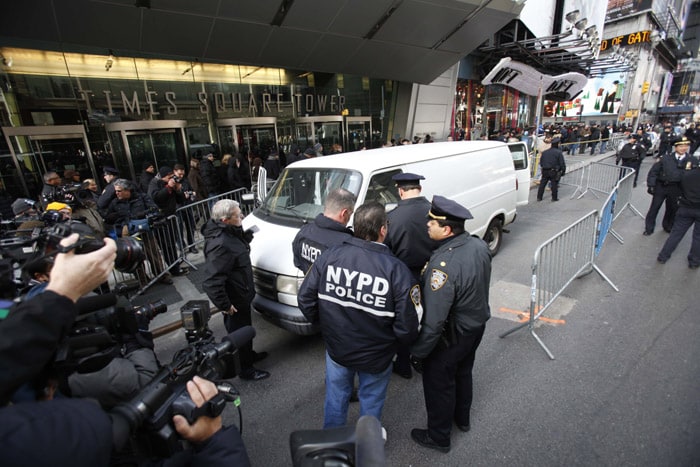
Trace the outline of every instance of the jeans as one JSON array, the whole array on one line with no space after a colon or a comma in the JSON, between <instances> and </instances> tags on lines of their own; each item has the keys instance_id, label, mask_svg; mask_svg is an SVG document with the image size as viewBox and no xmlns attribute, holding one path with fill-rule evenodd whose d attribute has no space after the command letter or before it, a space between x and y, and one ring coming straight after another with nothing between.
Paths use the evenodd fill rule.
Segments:
<instances>
[{"instance_id":1,"label":"jeans","mask_svg":"<svg viewBox=\"0 0 700 467\"><path fill-rule=\"evenodd\" d=\"M343 426L347 424L347 416L349 401L353 387L354 376L357 372L359 379L359 386L358 395L360 403L360 416L371 415L380 420L388 386L391 377L392 369L391 362L383 372L375 374L357 371L338 364L326 353L326 394L324 408L324 429Z\"/></svg>"}]
</instances>

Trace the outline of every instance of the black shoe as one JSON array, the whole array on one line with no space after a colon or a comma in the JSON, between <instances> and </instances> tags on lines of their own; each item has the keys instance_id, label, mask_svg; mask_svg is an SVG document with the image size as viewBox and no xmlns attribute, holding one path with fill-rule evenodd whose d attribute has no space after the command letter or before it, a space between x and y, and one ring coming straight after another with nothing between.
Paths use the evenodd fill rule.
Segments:
<instances>
[{"instance_id":1,"label":"black shoe","mask_svg":"<svg viewBox=\"0 0 700 467\"><path fill-rule=\"evenodd\" d=\"M358 389L354 387L353 388L349 401L350 402L359 402Z\"/></svg>"},{"instance_id":2,"label":"black shoe","mask_svg":"<svg viewBox=\"0 0 700 467\"><path fill-rule=\"evenodd\" d=\"M691 269L698 269L700 266L700 264L691 264L689 263L688 267Z\"/></svg>"},{"instance_id":3,"label":"black shoe","mask_svg":"<svg viewBox=\"0 0 700 467\"><path fill-rule=\"evenodd\" d=\"M538 202L543 200L540 198L537 199Z\"/></svg>"},{"instance_id":4,"label":"black shoe","mask_svg":"<svg viewBox=\"0 0 700 467\"><path fill-rule=\"evenodd\" d=\"M257 381L262 380L267 378L271 375L268 371L262 370L255 368L248 368L250 369L243 370L239 376L240 379L244 380Z\"/></svg>"},{"instance_id":5,"label":"black shoe","mask_svg":"<svg viewBox=\"0 0 700 467\"><path fill-rule=\"evenodd\" d=\"M396 364L396 362L393 362L393 367L392 372L406 379L411 379L412 377L412 372L410 368L406 369L400 369Z\"/></svg>"},{"instance_id":6,"label":"black shoe","mask_svg":"<svg viewBox=\"0 0 700 467\"><path fill-rule=\"evenodd\" d=\"M192 246L194 247L190 247L188 251L193 254L198 254L199 252L199 251L196 247Z\"/></svg>"},{"instance_id":7,"label":"black shoe","mask_svg":"<svg viewBox=\"0 0 700 467\"><path fill-rule=\"evenodd\" d=\"M458 424L456 424L457 427L460 431L465 432L469 432L470 430L470 425L468 424L464 425Z\"/></svg>"},{"instance_id":8,"label":"black shoe","mask_svg":"<svg viewBox=\"0 0 700 467\"><path fill-rule=\"evenodd\" d=\"M664 228L664 231L667 233L671 233L671 229Z\"/></svg>"},{"instance_id":9,"label":"black shoe","mask_svg":"<svg viewBox=\"0 0 700 467\"><path fill-rule=\"evenodd\" d=\"M653 231L644 231L643 234L645 236L649 236L653 234Z\"/></svg>"},{"instance_id":10,"label":"black shoe","mask_svg":"<svg viewBox=\"0 0 700 467\"><path fill-rule=\"evenodd\" d=\"M633 188L636 188L637 186L637 182L633 182Z\"/></svg>"},{"instance_id":11,"label":"black shoe","mask_svg":"<svg viewBox=\"0 0 700 467\"><path fill-rule=\"evenodd\" d=\"M259 352L257 352L253 351L253 354L252 359L254 363L261 361L268 357L269 353L265 351Z\"/></svg>"},{"instance_id":12,"label":"black shoe","mask_svg":"<svg viewBox=\"0 0 700 467\"><path fill-rule=\"evenodd\" d=\"M667 260L660 258L662 257L657 257L657 262L661 264L665 264Z\"/></svg>"},{"instance_id":13,"label":"black shoe","mask_svg":"<svg viewBox=\"0 0 700 467\"><path fill-rule=\"evenodd\" d=\"M558 199L552 199L552 202L556 202L560 200Z\"/></svg>"},{"instance_id":14,"label":"black shoe","mask_svg":"<svg viewBox=\"0 0 700 467\"><path fill-rule=\"evenodd\" d=\"M428 430L418 429L412 429L411 433L411 437L415 442L424 447L437 450L444 453L448 453L450 450L450 445L442 446L436 443L428 434Z\"/></svg>"}]
</instances>

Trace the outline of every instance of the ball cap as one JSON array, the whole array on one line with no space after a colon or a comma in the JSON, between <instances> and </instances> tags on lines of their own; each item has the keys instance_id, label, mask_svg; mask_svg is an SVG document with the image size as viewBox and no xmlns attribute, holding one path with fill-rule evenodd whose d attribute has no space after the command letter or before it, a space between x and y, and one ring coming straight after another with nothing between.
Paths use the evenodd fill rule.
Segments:
<instances>
[{"instance_id":1,"label":"ball cap","mask_svg":"<svg viewBox=\"0 0 700 467\"><path fill-rule=\"evenodd\" d=\"M71 211L72 211L72 208L68 205L64 203L56 202L52 202L47 205L46 208L47 211L52 210L59 211L63 209L67 209Z\"/></svg>"},{"instance_id":2,"label":"ball cap","mask_svg":"<svg viewBox=\"0 0 700 467\"><path fill-rule=\"evenodd\" d=\"M424 176L412 173L400 173L392 176L392 180L395 182L396 186L400 186L411 185L411 186L420 185L420 180L425 180Z\"/></svg>"},{"instance_id":3,"label":"ball cap","mask_svg":"<svg viewBox=\"0 0 700 467\"><path fill-rule=\"evenodd\" d=\"M31 209L35 208L36 201L25 198L19 198L13 202L11 206L14 214L19 215Z\"/></svg>"},{"instance_id":4,"label":"ball cap","mask_svg":"<svg viewBox=\"0 0 700 467\"><path fill-rule=\"evenodd\" d=\"M690 141L688 138L684 136L678 141L674 143L674 146L683 145L690 145Z\"/></svg>"},{"instance_id":5,"label":"ball cap","mask_svg":"<svg viewBox=\"0 0 700 467\"><path fill-rule=\"evenodd\" d=\"M427 216L432 219L455 221L463 221L474 218L473 217L468 209L456 202L439 195L435 195L432 200L431 204L431 208Z\"/></svg>"}]
</instances>

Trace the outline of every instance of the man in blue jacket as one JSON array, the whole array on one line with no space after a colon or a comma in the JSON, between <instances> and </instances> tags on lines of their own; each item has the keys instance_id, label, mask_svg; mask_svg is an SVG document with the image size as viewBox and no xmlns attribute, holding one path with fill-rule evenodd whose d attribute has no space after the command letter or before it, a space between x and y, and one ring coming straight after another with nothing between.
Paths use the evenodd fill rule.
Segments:
<instances>
[{"instance_id":1,"label":"man in blue jacket","mask_svg":"<svg viewBox=\"0 0 700 467\"><path fill-rule=\"evenodd\" d=\"M368 203L359 207L355 213L354 222L355 236L325 251L313 264L299 291L298 302L300 310L311 323L319 323L326 346L326 393L324 409L324 429L346 425L348 406L355 374L359 377L360 416L371 415L380 419L392 370L392 360L399 342L410 345L418 334L418 327L422 313L420 288L405 264L394 256L382 242L387 232L385 208L379 203Z\"/></svg>"}]
</instances>

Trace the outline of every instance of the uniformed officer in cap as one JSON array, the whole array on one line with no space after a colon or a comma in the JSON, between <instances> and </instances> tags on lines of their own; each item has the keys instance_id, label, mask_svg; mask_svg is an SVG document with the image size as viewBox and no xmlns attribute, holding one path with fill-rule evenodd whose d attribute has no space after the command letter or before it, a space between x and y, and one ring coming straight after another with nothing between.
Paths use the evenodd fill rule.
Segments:
<instances>
[{"instance_id":1,"label":"uniformed officer in cap","mask_svg":"<svg viewBox=\"0 0 700 467\"><path fill-rule=\"evenodd\" d=\"M635 175L633 183L633 187L637 186L638 175L641 163L646 154L646 149L644 145L640 144L638 140L639 136L635 134L630 134L628 137L628 142L623 146L619 152L617 161L618 163L621 158L623 167L629 167L635 169Z\"/></svg>"},{"instance_id":2,"label":"uniformed officer in cap","mask_svg":"<svg viewBox=\"0 0 700 467\"><path fill-rule=\"evenodd\" d=\"M420 273L433 251L437 247L437 243L429 237L425 227L425 219L431 207L431 203L421 194L420 180L425 180L424 176L411 173L400 173L391 177L397 187L400 199L396 208L388 213L388 233L384 242L396 256L408 266L416 281L420 281ZM403 377L408 379L412 377L408 348L400 345L393 371Z\"/></svg>"},{"instance_id":3,"label":"uniformed officer in cap","mask_svg":"<svg viewBox=\"0 0 700 467\"><path fill-rule=\"evenodd\" d=\"M464 228L464 220L473 218L469 210L457 203L441 196L434 196L427 224L430 237L440 243L433 253L422 275L422 292L425 313L420 334L416 342L411 346L412 362L417 369L423 368L423 386L428 420L427 429L412 429L411 438L422 446L445 452L450 451L450 436L453 422L462 431L470 431L470 409L472 401L472 369L476 351L484 333L486 321L490 318L489 293L491 270L491 257L487 245L483 240L471 236Z\"/></svg>"}]
</instances>

